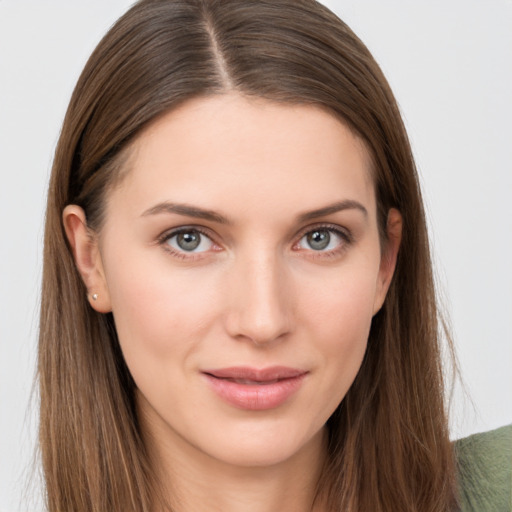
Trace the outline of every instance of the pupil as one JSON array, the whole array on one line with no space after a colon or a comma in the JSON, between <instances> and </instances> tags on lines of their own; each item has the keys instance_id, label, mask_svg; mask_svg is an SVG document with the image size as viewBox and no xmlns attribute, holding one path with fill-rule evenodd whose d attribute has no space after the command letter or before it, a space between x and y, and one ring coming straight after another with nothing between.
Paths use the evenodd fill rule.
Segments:
<instances>
[{"instance_id":1,"label":"pupil","mask_svg":"<svg viewBox=\"0 0 512 512\"><path fill-rule=\"evenodd\" d=\"M178 234L177 239L177 243L180 248L186 251L191 251L195 249L199 246L200 242L200 234L196 232L186 232Z\"/></svg>"},{"instance_id":2,"label":"pupil","mask_svg":"<svg viewBox=\"0 0 512 512\"><path fill-rule=\"evenodd\" d=\"M311 233L307 236L308 243L312 249L316 250L320 250L324 249L329 245L330 241L330 235L328 231L324 230L315 231Z\"/></svg>"}]
</instances>

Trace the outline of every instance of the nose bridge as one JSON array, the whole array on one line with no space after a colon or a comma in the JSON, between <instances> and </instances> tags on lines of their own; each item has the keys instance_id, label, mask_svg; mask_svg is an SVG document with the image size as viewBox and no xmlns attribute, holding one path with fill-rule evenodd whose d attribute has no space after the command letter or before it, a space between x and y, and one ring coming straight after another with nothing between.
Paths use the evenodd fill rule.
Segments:
<instances>
[{"instance_id":1,"label":"nose bridge","mask_svg":"<svg viewBox=\"0 0 512 512\"><path fill-rule=\"evenodd\" d=\"M283 337L291 328L291 299L287 273L283 260L277 252L265 248L261 248L236 258L235 267L230 284L230 305L227 317L228 330L232 336L249 339L257 344L265 344Z\"/></svg>"}]
</instances>

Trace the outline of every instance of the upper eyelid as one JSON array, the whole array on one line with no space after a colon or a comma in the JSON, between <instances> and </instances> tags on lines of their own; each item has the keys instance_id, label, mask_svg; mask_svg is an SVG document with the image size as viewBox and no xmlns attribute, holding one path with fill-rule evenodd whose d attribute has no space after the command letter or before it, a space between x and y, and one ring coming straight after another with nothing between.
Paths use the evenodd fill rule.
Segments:
<instances>
[{"instance_id":1,"label":"upper eyelid","mask_svg":"<svg viewBox=\"0 0 512 512\"><path fill-rule=\"evenodd\" d=\"M165 241L181 233L192 231L196 231L212 240L212 242L216 243L215 238L211 233L211 230L201 226L189 225L172 228L164 231L158 236L158 241Z\"/></svg>"},{"instance_id":2,"label":"upper eyelid","mask_svg":"<svg viewBox=\"0 0 512 512\"><path fill-rule=\"evenodd\" d=\"M305 235L316 230L322 230L332 231L339 234L347 239L352 240L353 236L350 230L339 225L330 223L318 223L311 225L307 226L302 229L293 237L300 240Z\"/></svg>"}]
</instances>

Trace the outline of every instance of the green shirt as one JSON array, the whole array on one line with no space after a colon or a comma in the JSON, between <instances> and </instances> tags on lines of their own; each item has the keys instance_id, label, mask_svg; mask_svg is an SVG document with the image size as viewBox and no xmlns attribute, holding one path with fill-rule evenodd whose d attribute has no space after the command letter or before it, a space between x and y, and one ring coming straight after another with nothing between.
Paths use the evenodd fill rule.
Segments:
<instances>
[{"instance_id":1,"label":"green shirt","mask_svg":"<svg viewBox=\"0 0 512 512\"><path fill-rule=\"evenodd\" d=\"M512 512L512 424L489 432L473 435L455 442L455 451L458 467L461 512Z\"/></svg>"}]
</instances>

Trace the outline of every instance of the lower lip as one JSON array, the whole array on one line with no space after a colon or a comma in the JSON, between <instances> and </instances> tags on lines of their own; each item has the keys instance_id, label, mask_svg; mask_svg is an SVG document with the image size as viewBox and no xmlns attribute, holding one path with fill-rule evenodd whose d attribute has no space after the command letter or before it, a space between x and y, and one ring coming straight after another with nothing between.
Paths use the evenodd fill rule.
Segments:
<instances>
[{"instance_id":1,"label":"lower lip","mask_svg":"<svg viewBox=\"0 0 512 512\"><path fill-rule=\"evenodd\" d=\"M276 408L283 404L294 394L298 391L306 374L306 373L297 376L280 380L267 384L241 384L226 379L218 378L208 374L203 374L211 387L216 394L231 405L241 409L257 411L258 410L266 410Z\"/></svg>"}]
</instances>

